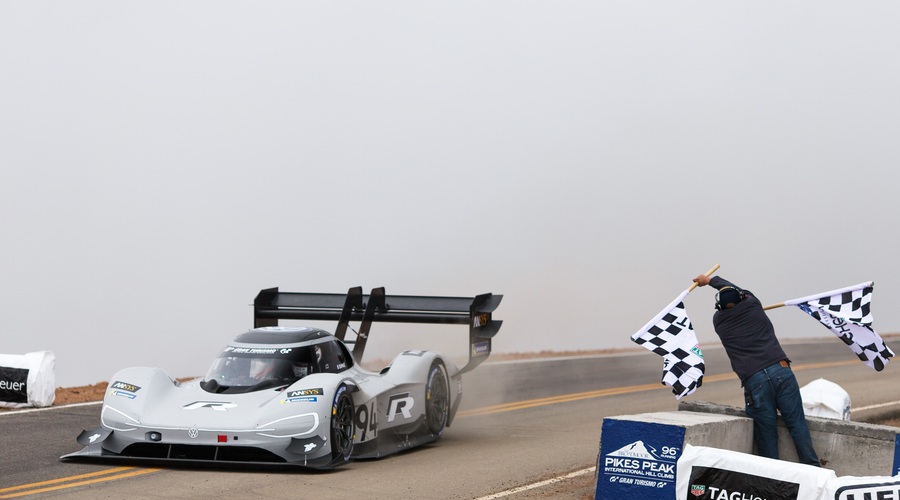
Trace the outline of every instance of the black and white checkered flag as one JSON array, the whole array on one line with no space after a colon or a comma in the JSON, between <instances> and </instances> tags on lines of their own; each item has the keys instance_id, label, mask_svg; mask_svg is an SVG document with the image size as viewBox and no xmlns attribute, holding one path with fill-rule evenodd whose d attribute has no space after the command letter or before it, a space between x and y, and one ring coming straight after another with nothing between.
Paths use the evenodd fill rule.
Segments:
<instances>
[{"instance_id":1,"label":"black and white checkered flag","mask_svg":"<svg viewBox=\"0 0 900 500\"><path fill-rule=\"evenodd\" d=\"M827 327L845 343L857 356L862 362L878 371L882 370L894 354L872 327L872 319L870 303L874 282L866 282L854 286L784 302L785 305L795 305Z\"/></svg>"},{"instance_id":2,"label":"black and white checkered flag","mask_svg":"<svg viewBox=\"0 0 900 500\"><path fill-rule=\"evenodd\" d=\"M690 290L686 290L640 330L631 336L632 341L663 357L663 368L662 383L673 388L677 400L692 393L701 386L705 368L703 355L682 301Z\"/></svg>"}]
</instances>

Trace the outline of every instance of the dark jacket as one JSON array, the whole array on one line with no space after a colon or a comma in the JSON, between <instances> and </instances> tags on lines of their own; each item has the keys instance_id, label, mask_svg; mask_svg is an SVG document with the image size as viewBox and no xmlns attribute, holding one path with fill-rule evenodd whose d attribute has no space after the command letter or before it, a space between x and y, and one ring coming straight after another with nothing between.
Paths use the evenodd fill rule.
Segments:
<instances>
[{"instance_id":1,"label":"dark jacket","mask_svg":"<svg viewBox=\"0 0 900 500\"><path fill-rule=\"evenodd\" d=\"M731 362L732 368L743 383L750 376L762 369L788 359L777 339L774 328L761 303L752 293L744 290L744 299L729 309L717 310L713 317L714 328L722 343ZM736 286L726 280L716 276L710 280L709 284L717 289L727 286Z\"/></svg>"}]
</instances>

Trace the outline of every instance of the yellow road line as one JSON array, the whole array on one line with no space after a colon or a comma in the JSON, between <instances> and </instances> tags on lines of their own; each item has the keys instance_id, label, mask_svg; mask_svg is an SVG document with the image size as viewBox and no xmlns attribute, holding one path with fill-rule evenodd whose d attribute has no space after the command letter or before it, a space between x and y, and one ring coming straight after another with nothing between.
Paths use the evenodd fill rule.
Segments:
<instances>
[{"instance_id":1,"label":"yellow road line","mask_svg":"<svg viewBox=\"0 0 900 500\"><path fill-rule=\"evenodd\" d=\"M854 365L862 362L858 360L846 360L844 361L836 361L830 362L814 363L799 365L792 365L792 370L796 371L800 371L804 370L821 368Z\"/></svg>"},{"instance_id":2,"label":"yellow road line","mask_svg":"<svg viewBox=\"0 0 900 500\"><path fill-rule=\"evenodd\" d=\"M660 389L664 387L660 384L646 384L644 385L623 387L584 392L515 402L485 407L459 412L458 417L465 417L491 414L534 407L574 401L622 394L636 392Z\"/></svg>"},{"instance_id":3,"label":"yellow road line","mask_svg":"<svg viewBox=\"0 0 900 500\"><path fill-rule=\"evenodd\" d=\"M66 489L86 485L138 476L158 471L159 469L155 468L137 469L134 467L121 467L102 471L72 476L51 480L0 489L0 499L4 499L15 498L34 494ZM11 492L17 490L28 490L9 494L2 493ZM53 484L57 486L47 486Z\"/></svg>"},{"instance_id":4,"label":"yellow road line","mask_svg":"<svg viewBox=\"0 0 900 500\"><path fill-rule=\"evenodd\" d=\"M134 467L119 467L85 474L50 480L5 488L0 488L0 493L4 493L21 489L37 487L42 486L86 478L116 473L134 469Z\"/></svg>"},{"instance_id":5,"label":"yellow road line","mask_svg":"<svg viewBox=\"0 0 900 500\"><path fill-rule=\"evenodd\" d=\"M660 384L644 384L570 394L501 404L458 412L457 418L486 415L534 407L595 398L654 390L671 390ZM797 371L851 365L859 363L858 360L839 361L793 365L792 370ZM732 373L726 373L717 375L705 376L702 382L707 383L736 379L736 375Z\"/></svg>"}]
</instances>

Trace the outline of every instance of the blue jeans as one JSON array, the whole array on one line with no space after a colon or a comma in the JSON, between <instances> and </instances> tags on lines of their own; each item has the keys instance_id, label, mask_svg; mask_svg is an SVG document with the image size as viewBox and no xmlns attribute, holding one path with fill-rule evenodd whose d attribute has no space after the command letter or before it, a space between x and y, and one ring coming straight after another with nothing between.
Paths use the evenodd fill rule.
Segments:
<instances>
[{"instance_id":1,"label":"blue jeans","mask_svg":"<svg viewBox=\"0 0 900 500\"><path fill-rule=\"evenodd\" d=\"M744 381L745 401L745 413L754 420L754 434L759 456L778 459L777 411L780 412L792 438L798 455L799 462L810 465L820 466L820 462L814 449L803 409L798 383L791 369L780 364L774 364L755 373Z\"/></svg>"}]
</instances>

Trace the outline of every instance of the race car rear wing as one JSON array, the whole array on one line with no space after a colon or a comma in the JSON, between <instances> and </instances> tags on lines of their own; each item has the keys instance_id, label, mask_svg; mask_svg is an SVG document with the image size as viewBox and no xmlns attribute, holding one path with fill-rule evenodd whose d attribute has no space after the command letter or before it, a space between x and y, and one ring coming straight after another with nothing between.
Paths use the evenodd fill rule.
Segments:
<instances>
[{"instance_id":1,"label":"race car rear wing","mask_svg":"<svg viewBox=\"0 0 900 500\"><path fill-rule=\"evenodd\" d=\"M361 321L355 342L344 342L354 345L353 356L361 361L373 322L449 324L469 325L469 345L468 362L460 372L470 371L487 359L491 351L491 340L501 328L502 320L492 320L492 313L499 305L503 296L488 293L470 297L450 297L386 295L383 287L373 289L370 294L362 294L362 287L350 288L346 294L281 292L277 287L261 290L254 301L254 327L278 326L278 319L338 321L335 336L343 341L350 321Z\"/></svg>"}]
</instances>

